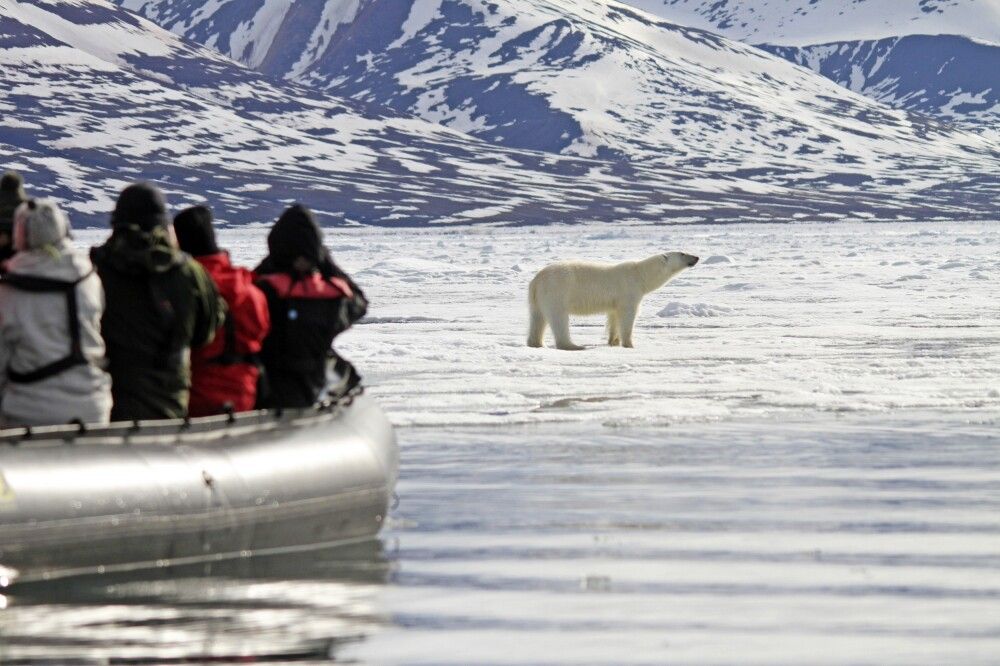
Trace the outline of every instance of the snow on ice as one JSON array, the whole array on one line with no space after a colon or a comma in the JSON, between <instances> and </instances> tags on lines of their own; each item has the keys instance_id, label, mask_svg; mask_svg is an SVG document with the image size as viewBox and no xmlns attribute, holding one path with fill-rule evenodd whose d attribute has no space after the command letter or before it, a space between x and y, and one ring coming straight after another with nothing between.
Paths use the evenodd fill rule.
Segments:
<instances>
[{"instance_id":1,"label":"snow on ice","mask_svg":"<svg viewBox=\"0 0 1000 666\"><path fill-rule=\"evenodd\" d=\"M985 278L1000 269L1000 226L987 224L849 223L836 224L710 225L507 229L441 228L430 230L327 229L327 242L337 260L359 280L372 302L369 319L340 338L337 347L360 368L378 399L399 426L456 426L573 423L612 427L807 417L832 423L842 414L954 413L995 418L1000 411L1000 321ZM636 326L636 350L606 347L603 317L573 317L574 341L589 348L579 353L527 348L527 282L538 269L555 260L571 258L616 262L674 250L729 257L733 261L699 264L645 299ZM262 256L266 229L225 230L222 236L238 260L251 264Z\"/></svg>"}]
</instances>

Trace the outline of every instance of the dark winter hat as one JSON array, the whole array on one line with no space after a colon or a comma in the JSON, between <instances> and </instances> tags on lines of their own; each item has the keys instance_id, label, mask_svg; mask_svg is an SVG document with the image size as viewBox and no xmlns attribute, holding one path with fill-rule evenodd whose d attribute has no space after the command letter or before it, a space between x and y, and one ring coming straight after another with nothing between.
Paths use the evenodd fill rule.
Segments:
<instances>
[{"instance_id":1,"label":"dark winter hat","mask_svg":"<svg viewBox=\"0 0 1000 666\"><path fill-rule=\"evenodd\" d=\"M146 183L136 183L125 188L119 196L114 210L111 216L111 223L113 227L136 225L145 231L149 231L158 226L166 227L170 225L170 219L167 212L166 201L162 192L152 184Z\"/></svg>"},{"instance_id":2,"label":"dark winter hat","mask_svg":"<svg viewBox=\"0 0 1000 666\"><path fill-rule=\"evenodd\" d=\"M23 186L23 179L21 175L15 171L6 171L0 179L0 191L7 195L12 195L18 197L23 203L27 198Z\"/></svg>"},{"instance_id":3,"label":"dark winter hat","mask_svg":"<svg viewBox=\"0 0 1000 666\"><path fill-rule=\"evenodd\" d=\"M301 257L309 261L314 268L319 267L328 256L323 243L321 230L313 213L302 204L295 204L286 210L277 221L268 236L268 246L271 260L275 269L284 272L292 272L295 260Z\"/></svg>"},{"instance_id":4,"label":"dark winter hat","mask_svg":"<svg viewBox=\"0 0 1000 666\"><path fill-rule=\"evenodd\" d=\"M12 234L14 212L27 198L23 186L23 179L19 173L12 171L7 171L0 179L0 232Z\"/></svg>"},{"instance_id":5,"label":"dark winter hat","mask_svg":"<svg viewBox=\"0 0 1000 666\"><path fill-rule=\"evenodd\" d=\"M220 251L217 245L211 210L207 206L199 205L182 210L174 219L174 228L179 245L182 250L195 257L216 254Z\"/></svg>"}]
</instances>

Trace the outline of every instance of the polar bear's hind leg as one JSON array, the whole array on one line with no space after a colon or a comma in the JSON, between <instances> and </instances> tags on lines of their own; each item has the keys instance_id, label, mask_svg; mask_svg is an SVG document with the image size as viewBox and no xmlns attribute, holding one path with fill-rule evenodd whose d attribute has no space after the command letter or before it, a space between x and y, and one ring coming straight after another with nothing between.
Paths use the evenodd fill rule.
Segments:
<instances>
[{"instance_id":1,"label":"polar bear's hind leg","mask_svg":"<svg viewBox=\"0 0 1000 666\"><path fill-rule=\"evenodd\" d=\"M541 309L539 307L534 298L530 298L530 316L529 331L527 343L528 346L537 348L543 346L544 337L546 325L546 321Z\"/></svg>"},{"instance_id":2,"label":"polar bear's hind leg","mask_svg":"<svg viewBox=\"0 0 1000 666\"><path fill-rule=\"evenodd\" d=\"M575 345L571 340L569 330L569 317L565 309L557 308L549 308L545 313L545 317L552 332L555 339L557 348L561 350L581 350L585 348Z\"/></svg>"}]
</instances>

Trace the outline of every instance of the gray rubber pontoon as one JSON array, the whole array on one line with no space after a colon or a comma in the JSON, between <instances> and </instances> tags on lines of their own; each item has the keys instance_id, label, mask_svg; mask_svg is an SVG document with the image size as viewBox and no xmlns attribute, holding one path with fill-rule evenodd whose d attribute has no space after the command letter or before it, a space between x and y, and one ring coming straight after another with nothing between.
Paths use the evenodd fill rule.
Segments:
<instances>
[{"instance_id":1,"label":"gray rubber pontoon","mask_svg":"<svg viewBox=\"0 0 1000 666\"><path fill-rule=\"evenodd\" d=\"M76 426L0 431L0 581L16 572L24 580L126 567L175 564L207 558L237 556L373 538L383 523L397 477L398 451L392 429L381 410L366 396L356 396L324 408L278 414L263 412L180 421L122 423L91 430Z\"/></svg>"}]
</instances>

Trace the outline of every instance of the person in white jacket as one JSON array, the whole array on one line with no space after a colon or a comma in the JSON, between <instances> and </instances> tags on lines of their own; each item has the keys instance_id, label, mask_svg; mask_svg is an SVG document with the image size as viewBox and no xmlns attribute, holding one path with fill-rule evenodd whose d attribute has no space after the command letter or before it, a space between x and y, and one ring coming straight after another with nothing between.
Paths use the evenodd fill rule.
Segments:
<instances>
[{"instance_id":1,"label":"person in white jacket","mask_svg":"<svg viewBox=\"0 0 1000 666\"><path fill-rule=\"evenodd\" d=\"M105 347L101 334L101 319L105 304L102 284L87 255L74 247L69 237L69 224L66 216L52 200L38 199L21 204L15 212L13 234L17 254L6 263L7 273L0 280L0 422L5 427L65 424L75 422L90 424L108 423L112 405L110 376L102 369Z\"/></svg>"}]
</instances>

